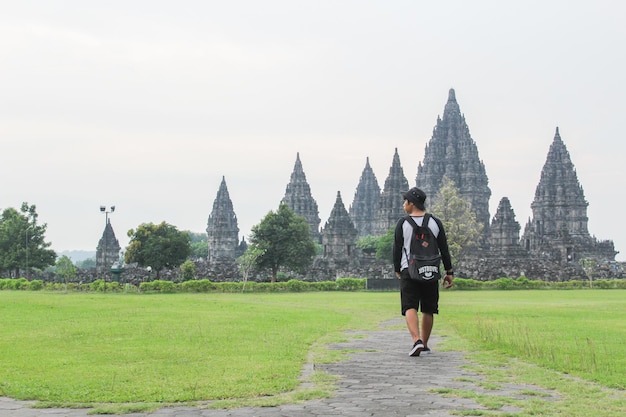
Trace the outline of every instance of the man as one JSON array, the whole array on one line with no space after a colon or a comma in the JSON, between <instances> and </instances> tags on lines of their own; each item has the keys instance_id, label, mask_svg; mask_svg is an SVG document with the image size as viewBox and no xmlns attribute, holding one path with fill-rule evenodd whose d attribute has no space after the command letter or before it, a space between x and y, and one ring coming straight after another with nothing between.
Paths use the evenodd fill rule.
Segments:
<instances>
[{"instance_id":1,"label":"man","mask_svg":"<svg viewBox=\"0 0 626 417\"><path fill-rule=\"evenodd\" d=\"M397 277L401 280L401 311L406 321L407 327L413 339L413 346L408 356L418 356L423 352L424 354L431 353L428 343L434 321L434 314L438 314L439 286L438 280L420 282L412 280L409 275L407 254L410 254L410 244L413 231L413 227L405 218L401 218L396 225L394 237L393 254L394 269ZM452 287L453 277L453 270L446 236L443 225L440 220L431 215L428 226L436 238L443 265L446 271L442 286L447 289ZM421 226L426 213L425 208L426 194L420 189L415 187L403 193L404 203L403 208L407 214L413 218L417 225ZM421 327L418 315L418 310L421 311Z\"/></svg>"}]
</instances>

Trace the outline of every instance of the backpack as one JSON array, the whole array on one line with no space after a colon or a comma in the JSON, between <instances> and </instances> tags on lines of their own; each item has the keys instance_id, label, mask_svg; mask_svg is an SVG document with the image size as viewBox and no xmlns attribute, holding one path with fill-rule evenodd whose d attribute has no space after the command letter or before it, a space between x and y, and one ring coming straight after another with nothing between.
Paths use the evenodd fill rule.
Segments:
<instances>
[{"instance_id":1,"label":"backpack","mask_svg":"<svg viewBox=\"0 0 626 417\"><path fill-rule=\"evenodd\" d=\"M441 277L440 270L440 264L441 258L436 238L428 226L429 221L432 216L427 212L423 219L422 226L418 226L411 216L406 216L405 220L409 222L413 228L413 232L410 243L410 254L406 254L406 249L404 249L407 257L409 274L412 280L420 282L429 282L433 280L437 280Z\"/></svg>"}]
</instances>

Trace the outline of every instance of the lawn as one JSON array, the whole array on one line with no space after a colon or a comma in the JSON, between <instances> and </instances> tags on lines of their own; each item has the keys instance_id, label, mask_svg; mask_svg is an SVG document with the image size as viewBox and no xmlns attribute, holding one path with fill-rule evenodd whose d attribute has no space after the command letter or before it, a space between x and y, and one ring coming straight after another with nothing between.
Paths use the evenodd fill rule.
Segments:
<instances>
[{"instance_id":1,"label":"lawn","mask_svg":"<svg viewBox=\"0 0 626 417\"><path fill-rule=\"evenodd\" d=\"M511 356L535 363L541 366L581 377L617 389L626 389L626 290L562 290L558 291L521 290L517 291L462 291L443 293L441 319L449 323L458 334L477 343L481 349L494 349Z\"/></svg>"},{"instance_id":2,"label":"lawn","mask_svg":"<svg viewBox=\"0 0 626 417\"><path fill-rule=\"evenodd\" d=\"M48 293L24 291L0 291L0 358L0 395L18 399L34 399L55 403L118 403L151 402L166 403L213 399L242 398L270 395L294 389L313 342L348 328L374 327L379 317L392 317L396 306L387 295L368 293L244 294L164 294L156 295L122 294Z\"/></svg>"},{"instance_id":3,"label":"lawn","mask_svg":"<svg viewBox=\"0 0 626 417\"><path fill-rule=\"evenodd\" d=\"M37 399L42 405L93 406L104 403L123 405L140 404L121 411L137 411L172 403L193 403L197 401L231 399L240 404L246 399L279 395L297 389L303 364L327 342L340 339L344 330L375 329L380 322L399 317L399 297L397 293L351 292L327 292L264 294L152 294L52 293L33 291L0 291L0 395L18 399ZM599 290L521 291L446 291L442 293L440 313L436 320L435 334L449 333L450 347L503 355L537 365L537 369L556 370L623 391L626 368L626 290ZM329 394L319 391L310 393L310 399ZM544 382L526 373L531 382Z\"/></svg>"}]
</instances>

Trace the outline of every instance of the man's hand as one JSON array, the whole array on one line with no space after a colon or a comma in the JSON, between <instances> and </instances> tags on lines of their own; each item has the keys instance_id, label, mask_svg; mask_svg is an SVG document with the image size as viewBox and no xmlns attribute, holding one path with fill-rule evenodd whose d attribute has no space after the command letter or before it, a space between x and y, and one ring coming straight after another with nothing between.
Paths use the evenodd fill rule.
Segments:
<instances>
[{"instance_id":1,"label":"man's hand","mask_svg":"<svg viewBox=\"0 0 626 417\"><path fill-rule=\"evenodd\" d=\"M401 274L398 272L395 273L397 277L397 279L401 279Z\"/></svg>"},{"instance_id":2,"label":"man's hand","mask_svg":"<svg viewBox=\"0 0 626 417\"><path fill-rule=\"evenodd\" d=\"M443 285L445 289L448 289L452 287L453 285L453 275L446 275L443 280Z\"/></svg>"}]
</instances>

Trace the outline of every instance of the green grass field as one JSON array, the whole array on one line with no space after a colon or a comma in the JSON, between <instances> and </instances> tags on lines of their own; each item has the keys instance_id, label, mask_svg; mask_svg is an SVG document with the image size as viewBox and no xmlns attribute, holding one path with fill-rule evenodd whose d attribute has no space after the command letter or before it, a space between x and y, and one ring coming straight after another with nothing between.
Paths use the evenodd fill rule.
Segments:
<instances>
[{"instance_id":1,"label":"green grass field","mask_svg":"<svg viewBox=\"0 0 626 417\"><path fill-rule=\"evenodd\" d=\"M578 376L617 389L626 389L626 290L587 290L529 291L469 291L445 293L442 302L442 319L448 322L459 335L474 341L483 349L495 349L508 355L520 358L548 368Z\"/></svg>"},{"instance_id":2,"label":"green grass field","mask_svg":"<svg viewBox=\"0 0 626 417\"><path fill-rule=\"evenodd\" d=\"M342 337L342 331L374 329L382 321L400 316L398 293L344 292L269 294L128 294L56 293L21 291L0 291L0 395L18 399L36 399L47 405L81 406L105 403L136 404L139 411L153 405L219 399L233 399L240 401L292 391L298 386L301 369L312 351L319 352L319 345ZM569 291L443 291L439 316L436 320L435 333L447 332L457 341L452 348L492 351L582 378L605 386L623 390L626 371L626 290L573 290ZM326 395L322 391L307 394L313 397Z\"/></svg>"}]
</instances>

